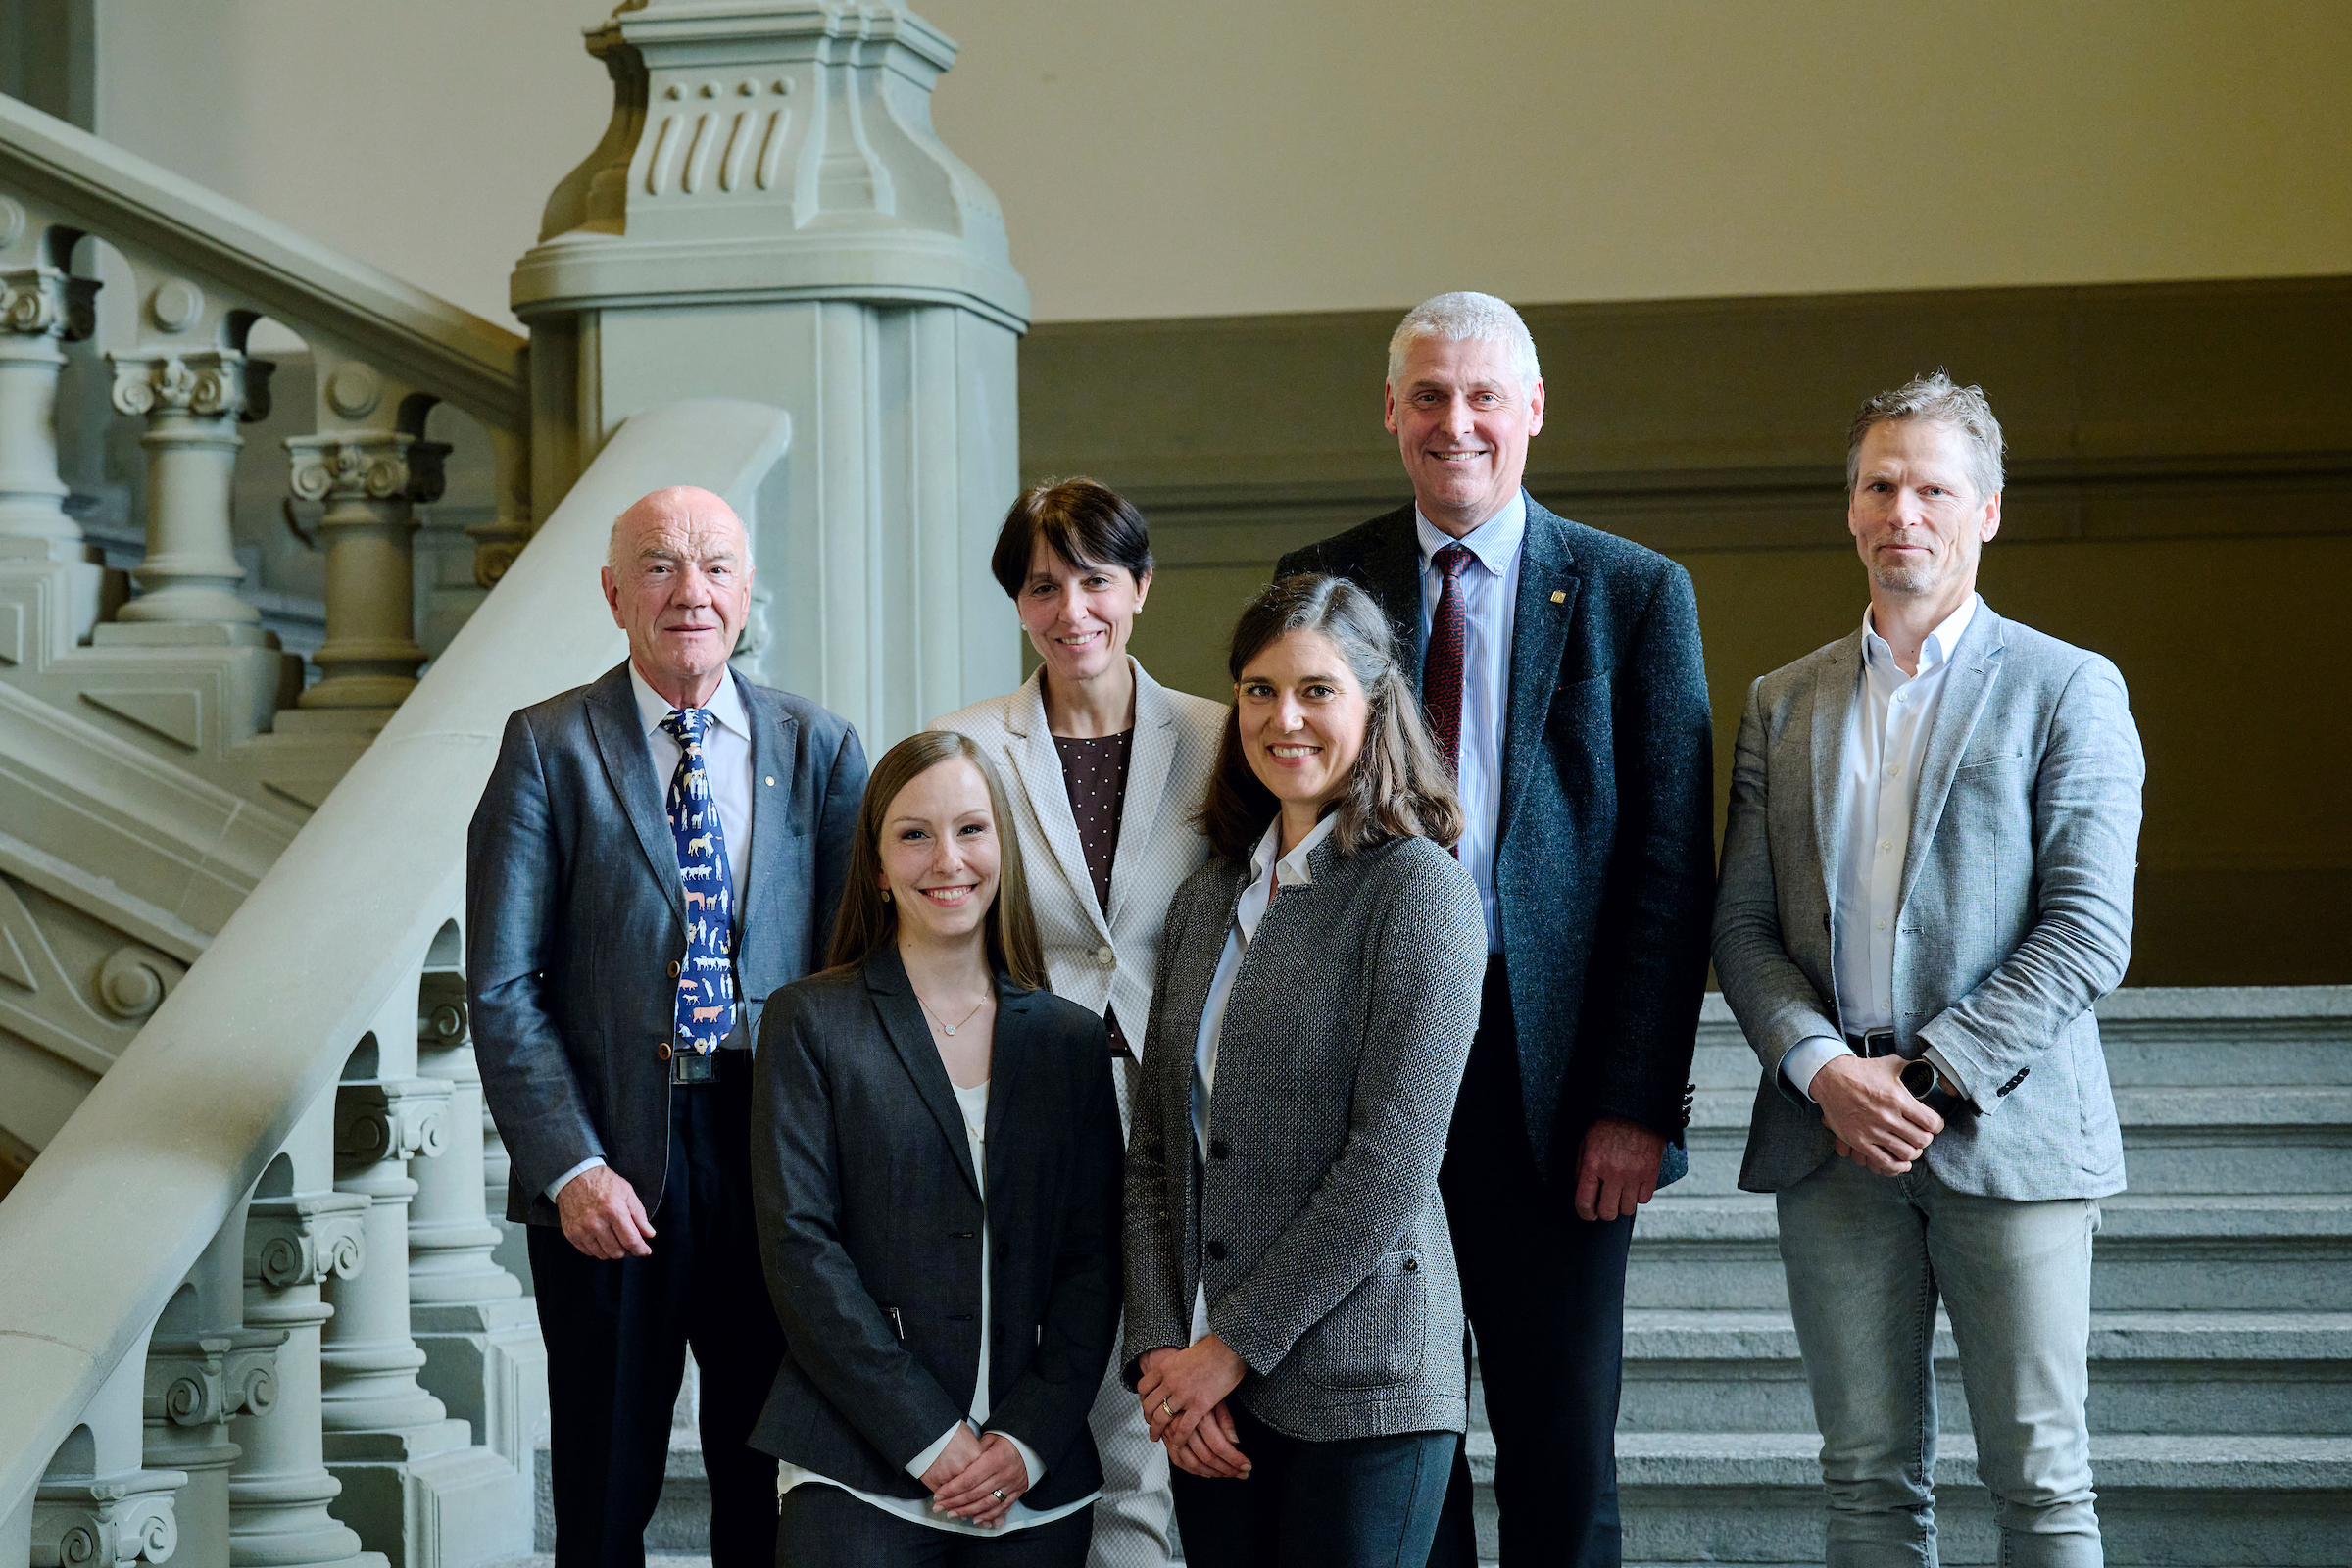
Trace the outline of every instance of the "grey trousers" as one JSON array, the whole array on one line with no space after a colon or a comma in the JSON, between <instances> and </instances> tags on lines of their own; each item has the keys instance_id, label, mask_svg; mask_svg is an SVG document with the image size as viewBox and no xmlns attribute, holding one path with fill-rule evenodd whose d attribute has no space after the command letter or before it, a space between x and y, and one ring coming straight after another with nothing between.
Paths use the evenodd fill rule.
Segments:
<instances>
[{"instance_id":1,"label":"grey trousers","mask_svg":"<svg viewBox=\"0 0 2352 1568\"><path fill-rule=\"evenodd\" d=\"M1874 1176L1845 1158L1835 1158L1778 1197L1780 1240L1796 1333L1823 1439L1822 1463L1829 1503L1827 1568L1936 1568L1937 1560L1932 1481L1938 1425L1932 1347L1939 1297L1951 1320L1977 1443L1979 1476L1992 1494L2002 1564L2023 1568L2099 1568L2104 1560L2092 1491L2085 1411L2091 1254L2100 1212L2092 1200L2020 1201L1956 1193L1922 1166L1899 1178Z\"/></svg>"},{"instance_id":2,"label":"grey trousers","mask_svg":"<svg viewBox=\"0 0 2352 1568\"><path fill-rule=\"evenodd\" d=\"M1115 1353L1088 1418L1104 1477L1102 1494L1094 1506L1089 1568L1166 1568L1171 1561L1171 1517L1170 1464L1164 1447L1150 1439L1139 1399L1122 1382Z\"/></svg>"}]
</instances>

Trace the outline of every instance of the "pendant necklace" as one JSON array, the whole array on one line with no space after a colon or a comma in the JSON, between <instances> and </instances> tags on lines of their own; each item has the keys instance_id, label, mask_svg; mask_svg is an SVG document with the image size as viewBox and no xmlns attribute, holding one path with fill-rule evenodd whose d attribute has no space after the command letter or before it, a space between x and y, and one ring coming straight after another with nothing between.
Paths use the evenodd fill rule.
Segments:
<instances>
[{"instance_id":1,"label":"pendant necklace","mask_svg":"<svg viewBox=\"0 0 2352 1568\"><path fill-rule=\"evenodd\" d=\"M986 994L964 1017L954 1024L947 1023L943 1017L931 1009L916 991L918 1004L931 1018L938 1022L946 1034L951 1037L956 1036L959 1028L969 1024L971 1019L985 1004L988 999Z\"/></svg>"}]
</instances>

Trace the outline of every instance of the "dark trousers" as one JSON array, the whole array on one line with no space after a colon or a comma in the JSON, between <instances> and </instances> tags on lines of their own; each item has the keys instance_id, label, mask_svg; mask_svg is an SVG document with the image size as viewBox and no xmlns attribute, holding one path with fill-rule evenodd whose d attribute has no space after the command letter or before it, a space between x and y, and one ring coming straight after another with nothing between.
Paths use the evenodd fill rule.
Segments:
<instances>
[{"instance_id":1,"label":"dark trousers","mask_svg":"<svg viewBox=\"0 0 2352 1568\"><path fill-rule=\"evenodd\" d=\"M778 1526L774 1568L1080 1568L1087 1560L1092 1535L1094 1510L1086 1508L1049 1524L1030 1526L989 1539L953 1533L896 1516L830 1484L801 1484L783 1496Z\"/></svg>"},{"instance_id":2,"label":"dark trousers","mask_svg":"<svg viewBox=\"0 0 2352 1568\"><path fill-rule=\"evenodd\" d=\"M1457 1104L1440 1183L1478 1353L1488 1418L1495 1443L1494 1493L1500 1516L1500 1561L1508 1568L1546 1564L1619 1568L1622 1550L1614 1457L1614 1433L1620 1397L1625 1276L1634 1219L1586 1223L1574 1213L1575 1148L1561 1150L1557 1186L1539 1173L1526 1133L1514 1024L1502 959L1490 958L1479 1026ZM1471 1568L1477 1561L1467 1457L1456 1461L1431 1568Z\"/></svg>"},{"instance_id":3,"label":"dark trousers","mask_svg":"<svg viewBox=\"0 0 2352 1568\"><path fill-rule=\"evenodd\" d=\"M1459 1438L1452 1432L1424 1432L1331 1442L1306 1442L1274 1431L1236 1404L1229 1404L1239 1431L1238 1446L1252 1464L1247 1480L1205 1479L1177 1470L1170 1479L1186 1562L1196 1568L1389 1568L1422 1561L1433 1540Z\"/></svg>"},{"instance_id":4,"label":"dark trousers","mask_svg":"<svg viewBox=\"0 0 2352 1568\"><path fill-rule=\"evenodd\" d=\"M721 1050L716 1082L672 1089L667 1175L653 1224L652 1256L599 1261L580 1252L555 1227L533 1226L527 1238L549 1371L557 1568L643 1568L645 1530L660 1499L687 1347L701 1369L701 1436L711 1494L710 1550L714 1568L771 1568L775 1553L777 1461L749 1447L747 1439L772 1385L784 1345L762 1277L750 1194L750 1054Z\"/></svg>"}]
</instances>

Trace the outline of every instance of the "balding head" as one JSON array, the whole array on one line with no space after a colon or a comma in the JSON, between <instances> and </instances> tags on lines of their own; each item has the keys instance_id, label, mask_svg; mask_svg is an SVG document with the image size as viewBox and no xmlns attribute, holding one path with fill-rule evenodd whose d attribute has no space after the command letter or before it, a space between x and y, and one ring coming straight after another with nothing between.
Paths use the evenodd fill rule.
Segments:
<instances>
[{"instance_id":1,"label":"balding head","mask_svg":"<svg viewBox=\"0 0 2352 1568\"><path fill-rule=\"evenodd\" d=\"M752 574L747 536L739 518L721 497L693 486L672 486L652 492L615 518L602 581L615 622L628 634L632 660L649 684L678 708L702 706L719 683L748 612Z\"/></svg>"}]
</instances>

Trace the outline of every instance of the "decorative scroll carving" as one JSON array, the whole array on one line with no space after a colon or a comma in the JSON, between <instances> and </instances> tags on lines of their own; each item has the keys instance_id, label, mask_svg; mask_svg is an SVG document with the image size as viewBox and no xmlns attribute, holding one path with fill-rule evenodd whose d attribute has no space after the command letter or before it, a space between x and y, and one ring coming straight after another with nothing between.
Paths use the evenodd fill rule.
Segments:
<instances>
[{"instance_id":1,"label":"decorative scroll carving","mask_svg":"<svg viewBox=\"0 0 2352 1568\"><path fill-rule=\"evenodd\" d=\"M184 966L147 948L133 944L118 948L100 964L96 989L100 1004L114 1016L128 1020L142 1019L153 1013L185 972Z\"/></svg>"},{"instance_id":2,"label":"decorative scroll carving","mask_svg":"<svg viewBox=\"0 0 2352 1568\"><path fill-rule=\"evenodd\" d=\"M95 328L94 299L100 280L73 277L57 268L38 267L0 271L0 322L10 332L31 336L54 336L70 342L87 338Z\"/></svg>"},{"instance_id":3,"label":"decorative scroll carving","mask_svg":"<svg viewBox=\"0 0 2352 1568\"><path fill-rule=\"evenodd\" d=\"M247 1272L273 1290L320 1284L329 1276L350 1279L360 1271L363 1261L362 1223L370 1200L364 1194L321 1192L287 1198L257 1198L251 1201L246 1236Z\"/></svg>"},{"instance_id":4,"label":"decorative scroll carving","mask_svg":"<svg viewBox=\"0 0 2352 1568\"><path fill-rule=\"evenodd\" d=\"M357 1162L440 1154L445 1145L445 1115L453 1087L445 1080L412 1078L368 1080L338 1086L335 1124L335 1151L338 1160Z\"/></svg>"},{"instance_id":5,"label":"decorative scroll carving","mask_svg":"<svg viewBox=\"0 0 2352 1568\"><path fill-rule=\"evenodd\" d=\"M123 1568L140 1560L162 1564L176 1549L177 1530L172 1496L187 1480L182 1471L138 1470L91 1481L44 1482L36 1490L32 1520L30 1561L34 1568Z\"/></svg>"},{"instance_id":6,"label":"decorative scroll carving","mask_svg":"<svg viewBox=\"0 0 2352 1568\"><path fill-rule=\"evenodd\" d=\"M320 435L289 438L286 444L292 455L291 488L305 501L400 500L425 504L440 498L445 484L443 463L449 445L396 432L378 432L362 435Z\"/></svg>"},{"instance_id":7,"label":"decorative scroll carving","mask_svg":"<svg viewBox=\"0 0 2352 1568\"><path fill-rule=\"evenodd\" d=\"M185 1428L220 1423L242 1413L265 1415L275 1405L277 1391L275 1360L277 1347L289 1337L284 1330L236 1329L221 1335L182 1341L157 1341L151 1344L145 1367L143 1415Z\"/></svg>"},{"instance_id":8,"label":"decorative scroll carving","mask_svg":"<svg viewBox=\"0 0 2352 1568\"><path fill-rule=\"evenodd\" d=\"M269 380L275 368L274 362L251 359L232 348L149 357L112 356L115 368L113 404L121 414L143 416L159 411L207 416L233 415L243 423L265 418L270 411Z\"/></svg>"}]
</instances>

